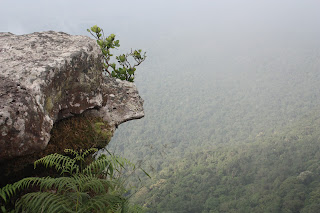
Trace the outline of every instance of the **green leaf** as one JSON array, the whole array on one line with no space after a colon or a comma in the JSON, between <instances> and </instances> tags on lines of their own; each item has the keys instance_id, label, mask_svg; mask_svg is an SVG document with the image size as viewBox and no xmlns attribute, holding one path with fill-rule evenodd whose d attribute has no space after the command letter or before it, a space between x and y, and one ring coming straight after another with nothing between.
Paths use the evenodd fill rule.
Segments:
<instances>
[{"instance_id":1,"label":"green leaf","mask_svg":"<svg viewBox=\"0 0 320 213\"><path fill-rule=\"evenodd\" d=\"M126 69L124 67L123 69L119 68L120 74L125 75L126 73ZM121 69L121 70L120 71L120 69Z\"/></svg>"},{"instance_id":2,"label":"green leaf","mask_svg":"<svg viewBox=\"0 0 320 213\"><path fill-rule=\"evenodd\" d=\"M128 73L129 75L133 75L134 74L134 70L135 69L132 68L128 69Z\"/></svg>"},{"instance_id":3,"label":"green leaf","mask_svg":"<svg viewBox=\"0 0 320 213\"><path fill-rule=\"evenodd\" d=\"M124 62L126 59L125 55L123 54L124 55L120 55L119 58L120 62Z\"/></svg>"},{"instance_id":4,"label":"green leaf","mask_svg":"<svg viewBox=\"0 0 320 213\"><path fill-rule=\"evenodd\" d=\"M105 54L105 56L108 55L108 53L105 49L101 49L104 56Z\"/></svg>"},{"instance_id":5,"label":"green leaf","mask_svg":"<svg viewBox=\"0 0 320 213\"><path fill-rule=\"evenodd\" d=\"M4 206L1 206L1 211L4 213L6 213L7 212Z\"/></svg>"},{"instance_id":6,"label":"green leaf","mask_svg":"<svg viewBox=\"0 0 320 213\"><path fill-rule=\"evenodd\" d=\"M114 70L113 72L112 70L111 75L112 77L116 77L117 76Z\"/></svg>"},{"instance_id":7,"label":"green leaf","mask_svg":"<svg viewBox=\"0 0 320 213\"><path fill-rule=\"evenodd\" d=\"M100 46L102 46L103 42L101 40L97 40L97 44Z\"/></svg>"},{"instance_id":8,"label":"green leaf","mask_svg":"<svg viewBox=\"0 0 320 213\"><path fill-rule=\"evenodd\" d=\"M97 25L93 25L95 26L91 27L91 31L97 33L98 29Z\"/></svg>"},{"instance_id":9,"label":"green leaf","mask_svg":"<svg viewBox=\"0 0 320 213\"><path fill-rule=\"evenodd\" d=\"M105 39L109 42L112 42L113 38L110 36L107 38Z\"/></svg>"},{"instance_id":10,"label":"green leaf","mask_svg":"<svg viewBox=\"0 0 320 213\"><path fill-rule=\"evenodd\" d=\"M115 34L111 34L106 38L101 34L102 29L96 25L95 25L88 29L86 30L91 33L96 39L97 37L97 43L100 47L101 51L104 56L104 58L103 58L106 63L103 64L104 69L101 71L104 72L109 66L105 64L110 64L110 60L112 60L112 58L110 58L114 55L110 53L110 49L113 49L117 47L120 47L120 43L119 40L115 40L116 35ZM140 53L143 51L139 49L133 52L131 51L130 53L117 56L116 57L117 60L120 65L125 67L129 65L130 65L128 60L126 56L132 56L138 63L134 65L137 66L141 64L141 62L145 60L145 52L143 57ZM134 68L130 68L129 70L123 69L116 70L116 66L115 64L110 66L114 69L114 71L110 74L112 77L133 82L134 78L131 76L135 74L136 69Z\"/></svg>"}]
</instances>

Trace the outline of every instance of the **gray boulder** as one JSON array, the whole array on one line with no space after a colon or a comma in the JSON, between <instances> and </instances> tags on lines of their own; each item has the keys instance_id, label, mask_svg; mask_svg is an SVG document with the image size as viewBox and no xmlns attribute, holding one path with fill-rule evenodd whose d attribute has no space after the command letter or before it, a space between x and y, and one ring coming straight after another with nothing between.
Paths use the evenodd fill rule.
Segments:
<instances>
[{"instance_id":1,"label":"gray boulder","mask_svg":"<svg viewBox=\"0 0 320 213\"><path fill-rule=\"evenodd\" d=\"M100 50L95 40L85 36L74 36L61 32L48 32L34 33L26 35L16 35L9 33L0 33L0 160L9 159L38 152L46 148L50 139L50 132L54 123L64 118L83 113L101 117L110 124L113 129L123 122L144 117L143 102L134 84L104 77L102 73Z\"/></svg>"}]
</instances>

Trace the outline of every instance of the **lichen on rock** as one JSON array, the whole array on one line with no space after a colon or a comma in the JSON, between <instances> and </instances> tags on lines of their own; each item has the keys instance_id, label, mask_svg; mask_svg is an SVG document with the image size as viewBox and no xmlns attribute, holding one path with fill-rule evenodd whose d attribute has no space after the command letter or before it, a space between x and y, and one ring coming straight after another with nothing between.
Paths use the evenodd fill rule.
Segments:
<instances>
[{"instance_id":1,"label":"lichen on rock","mask_svg":"<svg viewBox=\"0 0 320 213\"><path fill-rule=\"evenodd\" d=\"M59 32L49 31L47 32L40 32L24 35L16 35L9 33L0 33L0 154L0 161L39 152L46 148L51 137L50 133L54 123L63 119L84 113L94 117L100 118L109 125L111 132L121 123L133 119L144 117L143 102L134 84L102 76L102 56L95 40L85 36L74 36Z\"/></svg>"}]
</instances>

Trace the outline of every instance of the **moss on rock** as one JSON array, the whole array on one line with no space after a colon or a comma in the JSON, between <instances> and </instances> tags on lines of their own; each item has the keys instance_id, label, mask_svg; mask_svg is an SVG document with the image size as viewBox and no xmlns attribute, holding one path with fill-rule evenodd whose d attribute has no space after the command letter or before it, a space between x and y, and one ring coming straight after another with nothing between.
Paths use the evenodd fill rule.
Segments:
<instances>
[{"instance_id":1,"label":"moss on rock","mask_svg":"<svg viewBox=\"0 0 320 213\"><path fill-rule=\"evenodd\" d=\"M47 155L55 153L64 154L64 149L68 148L76 150L87 149L94 147L100 149L105 147L110 141L113 134L113 130L107 122L103 121L103 119L99 117L95 117L91 115L83 115L81 114L56 122L51 131L51 138L45 150L32 154L0 162L0 166L2 169L2 176L0 176L1 187L8 183L12 183L25 177L32 176L47 176L47 170L33 170L33 162L38 159Z\"/></svg>"},{"instance_id":2,"label":"moss on rock","mask_svg":"<svg viewBox=\"0 0 320 213\"><path fill-rule=\"evenodd\" d=\"M54 149L54 152L61 152L66 148L70 148L75 150L82 149L88 149L92 147L102 148L106 146L109 142L113 134L111 127L103 119L98 117L94 117L86 115L78 115L73 117L61 120L55 124L51 132L51 138L49 143L47 149Z\"/></svg>"}]
</instances>

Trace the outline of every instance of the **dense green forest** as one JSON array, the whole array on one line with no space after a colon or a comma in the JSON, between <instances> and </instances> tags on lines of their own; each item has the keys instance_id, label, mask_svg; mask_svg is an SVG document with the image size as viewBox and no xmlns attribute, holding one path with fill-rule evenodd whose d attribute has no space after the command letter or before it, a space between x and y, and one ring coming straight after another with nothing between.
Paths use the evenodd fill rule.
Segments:
<instances>
[{"instance_id":1,"label":"dense green forest","mask_svg":"<svg viewBox=\"0 0 320 213\"><path fill-rule=\"evenodd\" d=\"M320 113L318 109L304 118L275 132L257 135L254 143L234 145L227 146L213 145L209 150L193 153L188 155L180 161L173 161L155 177L156 182L148 186L143 187L136 195L136 201L141 203L150 208L150 212L268 212L272 213L281 212L303 212L316 213L320 208L320 117Z\"/></svg>"},{"instance_id":2,"label":"dense green forest","mask_svg":"<svg viewBox=\"0 0 320 213\"><path fill-rule=\"evenodd\" d=\"M216 62L216 70L200 72L193 72L196 63L191 60L176 73L165 72L154 75L143 68L143 78L137 78L137 84L140 92L145 101L146 117L140 120L122 124L116 132L109 149L128 157L144 167L154 177L150 180L144 179L144 185L134 196L133 200L149 208L149 212L317 212L320 195L319 144L320 69L319 52L316 48L303 48L294 52L283 47L270 46L270 50L262 50L255 55L241 56L235 52L229 59L233 62L228 64L221 55L220 62ZM163 56L163 61L169 61L171 56ZM170 70L160 60L158 65Z\"/></svg>"},{"instance_id":3,"label":"dense green forest","mask_svg":"<svg viewBox=\"0 0 320 213\"><path fill-rule=\"evenodd\" d=\"M216 65L221 67L211 71L203 71L203 75L193 71L195 61L190 60L185 69L172 73L169 66L161 64L161 60L153 66L146 60L146 67L142 67L141 72L137 77L137 85L144 102L146 116L141 120L133 121L120 125L112 141L110 148L118 152L123 153L130 159L146 160L154 166L161 164L160 160L165 158L180 157L195 150L202 150L215 144L250 142L254 141L257 134L272 130L276 131L283 126L298 120L320 105L320 59L320 53L313 49L303 49L299 52L292 53L288 48L286 52L279 47L270 50L274 55L262 57L264 52L256 53L260 56L248 56L246 60L236 60L238 56L231 57L231 64L221 57L221 61ZM148 70L156 66L162 66L164 71L155 75ZM162 59L170 64L170 55Z\"/></svg>"}]
</instances>

